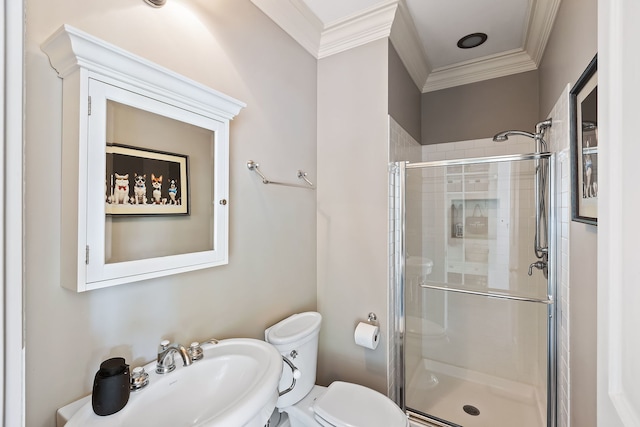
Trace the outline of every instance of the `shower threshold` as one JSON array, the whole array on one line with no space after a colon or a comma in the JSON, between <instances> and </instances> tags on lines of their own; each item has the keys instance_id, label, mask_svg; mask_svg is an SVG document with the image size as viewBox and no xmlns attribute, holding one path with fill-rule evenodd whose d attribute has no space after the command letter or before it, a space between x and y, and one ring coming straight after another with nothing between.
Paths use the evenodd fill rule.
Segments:
<instances>
[{"instance_id":1,"label":"shower threshold","mask_svg":"<svg viewBox=\"0 0 640 427\"><path fill-rule=\"evenodd\" d=\"M539 394L533 386L488 375L429 360L424 359L408 383L406 398L407 409L421 419L427 416L433 424L439 426L490 427L543 427L546 423L546 404L538 398Z\"/></svg>"}]
</instances>

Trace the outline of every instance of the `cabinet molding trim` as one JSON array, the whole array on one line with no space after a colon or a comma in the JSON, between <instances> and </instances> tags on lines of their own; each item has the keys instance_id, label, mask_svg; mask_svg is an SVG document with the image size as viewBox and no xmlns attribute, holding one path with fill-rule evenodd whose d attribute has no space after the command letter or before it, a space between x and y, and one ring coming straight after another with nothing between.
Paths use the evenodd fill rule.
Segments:
<instances>
[{"instance_id":1,"label":"cabinet molding trim","mask_svg":"<svg viewBox=\"0 0 640 427\"><path fill-rule=\"evenodd\" d=\"M79 69L83 69L129 85L132 84L148 93L170 99L200 114L210 116L213 111L218 117L230 120L234 118L246 104L231 97L181 75L88 34L69 25L65 24L54 33L40 47L48 56L51 64L61 78L69 76Z\"/></svg>"}]
</instances>

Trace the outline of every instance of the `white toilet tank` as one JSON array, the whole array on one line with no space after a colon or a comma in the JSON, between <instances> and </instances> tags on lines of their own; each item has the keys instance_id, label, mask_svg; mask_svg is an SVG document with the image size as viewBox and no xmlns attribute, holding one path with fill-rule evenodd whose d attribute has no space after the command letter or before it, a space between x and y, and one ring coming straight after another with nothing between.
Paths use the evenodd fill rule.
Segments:
<instances>
[{"instance_id":1,"label":"white toilet tank","mask_svg":"<svg viewBox=\"0 0 640 427\"><path fill-rule=\"evenodd\" d=\"M296 380L296 385L292 391L279 397L276 405L279 409L293 405L305 397L315 385L318 343L318 339L321 323L321 315L316 312L306 312L292 315L265 330L265 340L275 346L282 355L286 357L297 367L301 374L300 378ZM289 388L292 382L292 375L291 368L283 362L283 372L279 387L280 392Z\"/></svg>"}]
</instances>

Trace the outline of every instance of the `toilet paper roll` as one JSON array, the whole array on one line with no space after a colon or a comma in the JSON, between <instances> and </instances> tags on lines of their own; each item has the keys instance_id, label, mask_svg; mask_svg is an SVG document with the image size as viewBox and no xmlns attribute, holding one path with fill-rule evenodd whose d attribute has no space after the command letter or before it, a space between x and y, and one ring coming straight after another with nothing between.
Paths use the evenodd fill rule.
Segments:
<instances>
[{"instance_id":1,"label":"toilet paper roll","mask_svg":"<svg viewBox=\"0 0 640 427\"><path fill-rule=\"evenodd\" d=\"M370 349L374 350L377 348L379 341L379 327L368 323L360 322L357 326L355 330L354 335L355 343L360 346Z\"/></svg>"}]
</instances>

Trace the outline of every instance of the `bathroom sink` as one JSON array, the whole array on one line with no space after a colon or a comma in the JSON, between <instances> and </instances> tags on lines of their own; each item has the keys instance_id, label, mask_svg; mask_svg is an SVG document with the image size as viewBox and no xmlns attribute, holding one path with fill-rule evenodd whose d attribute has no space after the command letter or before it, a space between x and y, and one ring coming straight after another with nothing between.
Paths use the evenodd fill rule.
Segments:
<instances>
[{"instance_id":1,"label":"bathroom sink","mask_svg":"<svg viewBox=\"0 0 640 427\"><path fill-rule=\"evenodd\" d=\"M90 398L69 420L65 427L100 427L125 426L148 427L168 426L175 427L234 426L261 427L266 424L275 406L278 396L277 388L282 370L282 357L272 344L252 339L227 339L215 344L203 344L204 358L186 367L182 366L180 358L176 357L176 370L162 376L155 372L155 360L144 367L149 376L149 385L142 389L131 393L128 404L120 411L110 416L98 416L93 411Z\"/></svg>"}]
</instances>

